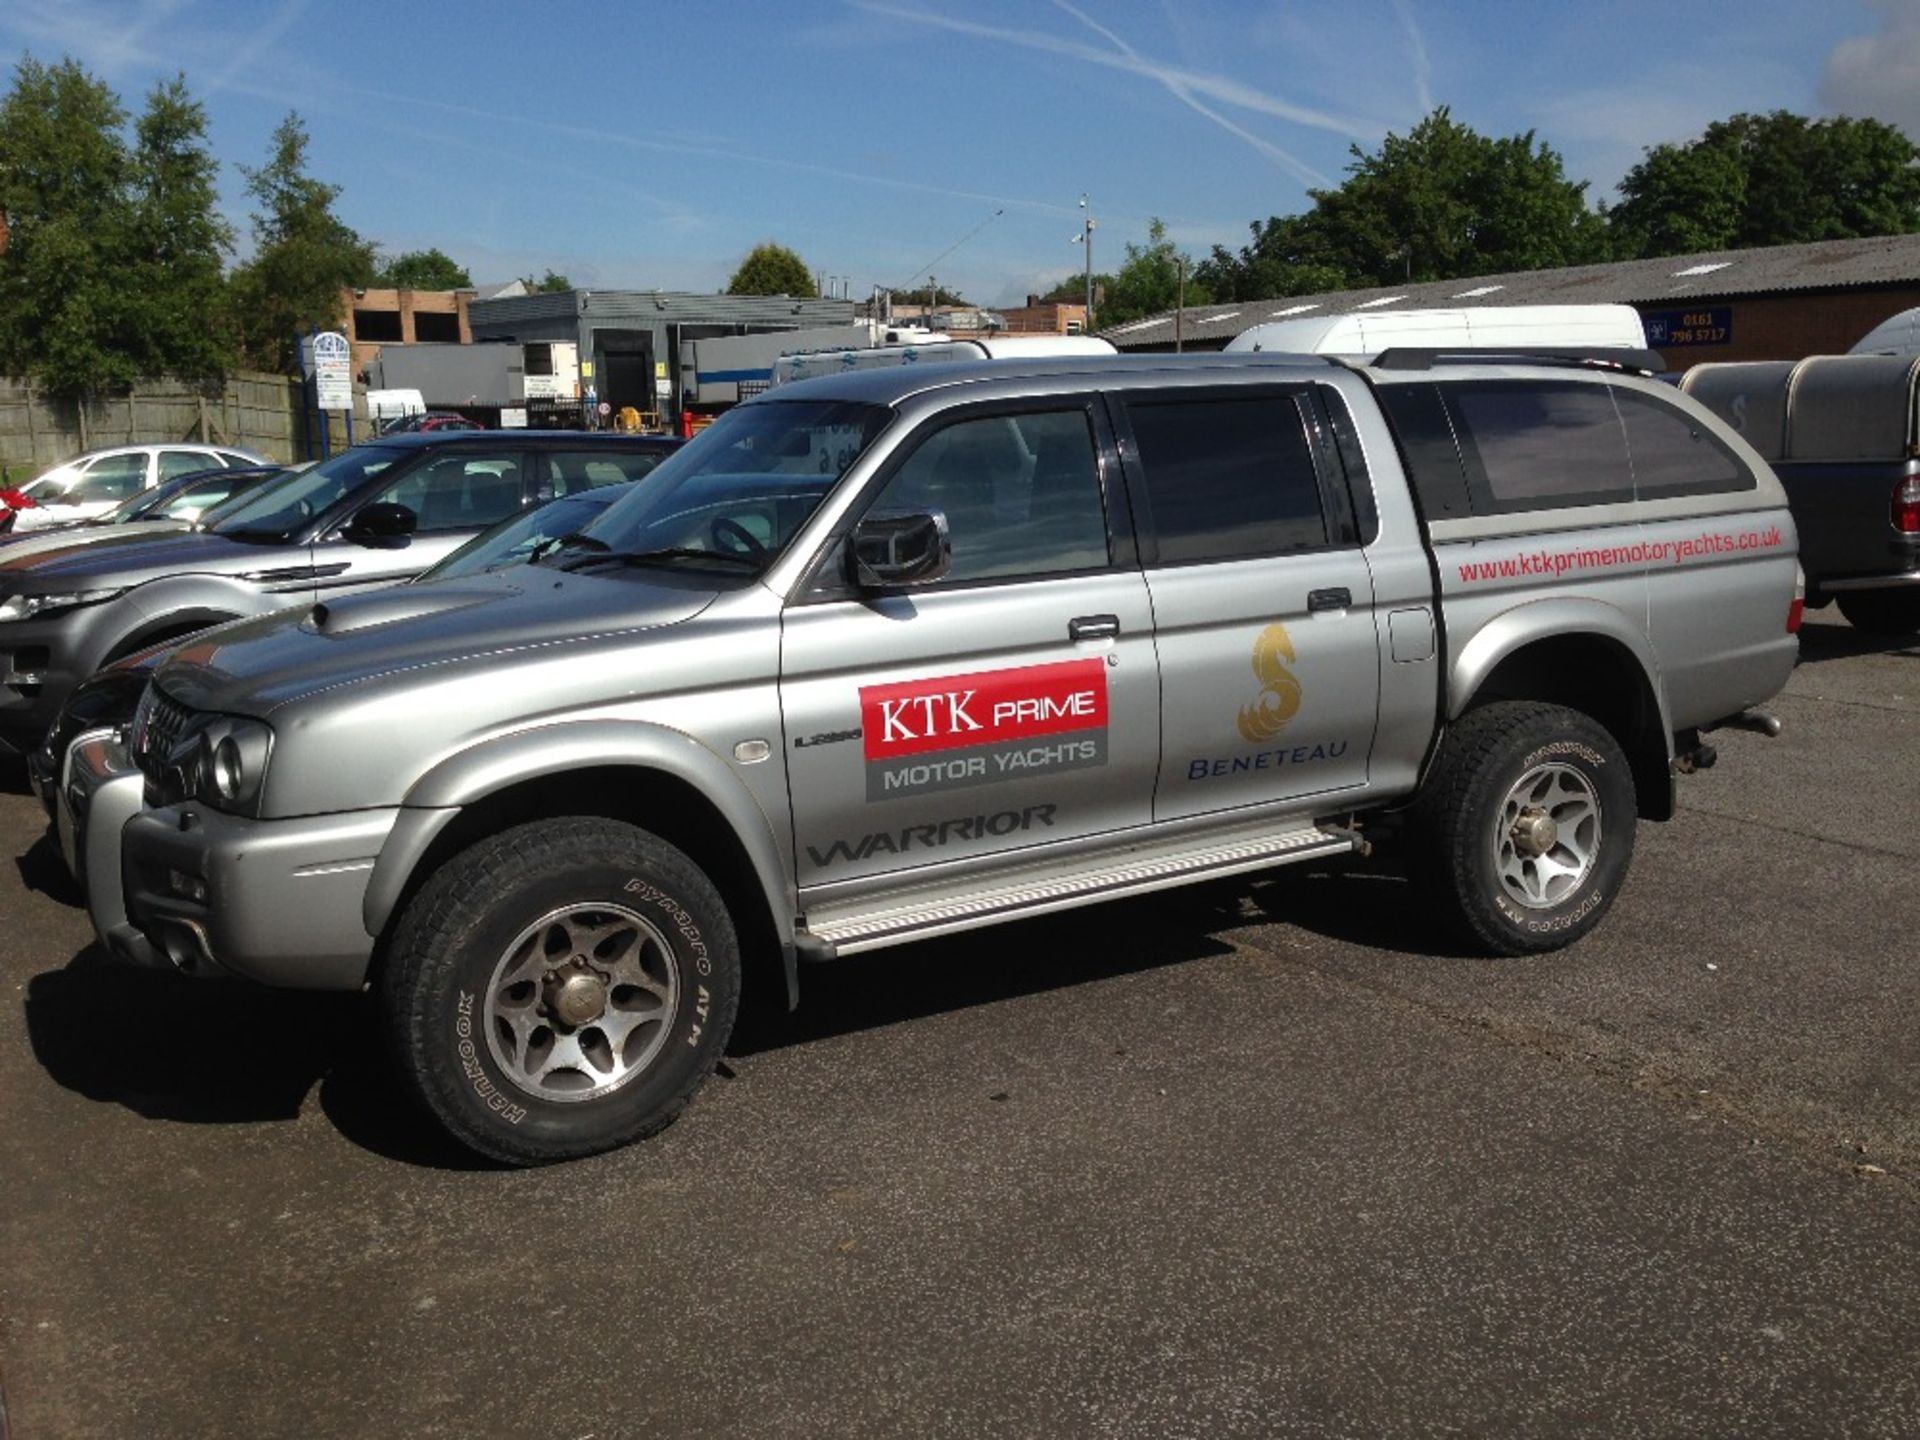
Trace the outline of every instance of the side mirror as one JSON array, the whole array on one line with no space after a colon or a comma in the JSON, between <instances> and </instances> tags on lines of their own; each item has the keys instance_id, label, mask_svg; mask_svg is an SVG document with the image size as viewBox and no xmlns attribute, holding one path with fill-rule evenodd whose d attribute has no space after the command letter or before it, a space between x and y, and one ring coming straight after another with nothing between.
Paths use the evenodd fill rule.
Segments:
<instances>
[{"instance_id":1,"label":"side mirror","mask_svg":"<svg viewBox=\"0 0 1920 1440\"><path fill-rule=\"evenodd\" d=\"M952 566L952 550L947 521L943 511L877 511L864 517L853 532L850 553L851 581L861 589L888 589L935 581L946 575Z\"/></svg>"},{"instance_id":2,"label":"side mirror","mask_svg":"<svg viewBox=\"0 0 1920 1440\"><path fill-rule=\"evenodd\" d=\"M342 530L342 537L353 543L367 545L391 544L408 540L416 530L419 518L411 508L396 503L376 502L363 507L350 518Z\"/></svg>"}]
</instances>

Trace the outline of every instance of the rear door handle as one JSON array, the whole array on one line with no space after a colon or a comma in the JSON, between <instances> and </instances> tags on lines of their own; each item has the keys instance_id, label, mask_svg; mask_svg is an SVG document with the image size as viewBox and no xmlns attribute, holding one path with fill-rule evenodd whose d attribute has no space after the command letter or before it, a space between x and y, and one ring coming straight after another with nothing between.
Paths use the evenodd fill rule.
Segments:
<instances>
[{"instance_id":1,"label":"rear door handle","mask_svg":"<svg viewBox=\"0 0 1920 1440\"><path fill-rule=\"evenodd\" d=\"M1068 631L1071 640L1079 641L1116 638L1120 632L1120 619L1114 614L1101 614L1074 618L1069 622Z\"/></svg>"},{"instance_id":2,"label":"rear door handle","mask_svg":"<svg viewBox=\"0 0 1920 1440\"><path fill-rule=\"evenodd\" d=\"M1351 592L1347 587L1337 587L1311 591L1308 597L1308 612L1316 612L1350 608L1352 603Z\"/></svg>"}]
</instances>

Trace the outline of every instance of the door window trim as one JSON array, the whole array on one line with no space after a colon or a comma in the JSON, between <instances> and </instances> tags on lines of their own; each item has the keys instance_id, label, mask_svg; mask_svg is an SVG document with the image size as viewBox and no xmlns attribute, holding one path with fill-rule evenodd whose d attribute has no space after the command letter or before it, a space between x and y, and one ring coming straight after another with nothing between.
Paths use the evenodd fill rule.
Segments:
<instances>
[{"instance_id":1,"label":"door window trim","mask_svg":"<svg viewBox=\"0 0 1920 1440\"><path fill-rule=\"evenodd\" d=\"M897 473L938 433L959 423L1025 414L1081 411L1088 421L1108 540L1109 564L1102 566L956 581L942 580L887 590L885 595L945 594L1127 572L1138 569L1138 550L1133 525L1134 512L1124 486L1115 483L1120 471L1111 423L1099 392L1073 392L1052 395L976 401L941 409L903 436L808 562L788 604L810 605L861 600L865 593L846 580L836 562L848 537Z\"/></svg>"}]
</instances>

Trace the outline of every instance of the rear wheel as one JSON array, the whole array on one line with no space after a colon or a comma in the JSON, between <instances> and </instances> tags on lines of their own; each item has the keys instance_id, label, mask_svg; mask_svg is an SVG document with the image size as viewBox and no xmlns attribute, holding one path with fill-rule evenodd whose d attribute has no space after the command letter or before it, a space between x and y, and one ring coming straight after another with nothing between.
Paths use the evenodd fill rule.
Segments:
<instances>
[{"instance_id":1,"label":"rear wheel","mask_svg":"<svg viewBox=\"0 0 1920 1440\"><path fill-rule=\"evenodd\" d=\"M1897 588L1841 592L1836 598L1841 613L1856 629L1875 634L1900 636L1920 632L1920 585Z\"/></svg>"},{"instance_id":2,"label":"rear wheel","mask_svg":"<svg viewBox=\"0 0 1920 1440\"><path fill-rule=\"evenodd\" d=\"M505 831L450 859L422 888L401 917L383 978L383 1009L398 1069L430 1114L460 1142L489 1157L515 1164L545 1163L614 1148L664 1129L682 1110L721 1056L738 1005L740 964L733 926L716 889L686 855L658 838L621 822L583 817L536 822Z\"/></svg>"},{"instance_id":3,"label":"rear wheel","mask_svg":"<svg viewBox=\"0 0 1920 1440\"><path fill-rule=\"evenodd\" d=\"M1442 755L1414 810L1417 873L1429 897L1468 943L1496 954L1515 955L1557 950L1594 929L1609 908L1630 864L1637 820L1636 790L1627 762L1611 734L1588 716L1564 707L1526 702L1497 702L1469 711L1447 734Z\"/></svg>"}]
</instances>

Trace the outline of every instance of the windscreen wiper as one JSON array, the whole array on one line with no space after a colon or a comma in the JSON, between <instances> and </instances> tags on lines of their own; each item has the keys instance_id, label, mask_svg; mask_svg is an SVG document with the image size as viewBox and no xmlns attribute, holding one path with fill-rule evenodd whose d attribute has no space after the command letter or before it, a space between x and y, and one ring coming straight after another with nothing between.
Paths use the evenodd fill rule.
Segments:
<instances>
[{"instance_id":1,"label":"windscreen wiper","mask_svg":"<svg viewBox=\"0 0 1920 1440\"><path fill-rule=\"evenodd\" d=\"M678 560L716 561L757 571L762 567L760 561L752 557L691 547L668 547L636 552L614 552L602 545L598 550L559 562L556 568L573 570L600 563L615 563L631 565L671 563Z\"/></svg>"}]
</instances>

